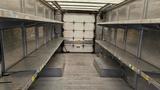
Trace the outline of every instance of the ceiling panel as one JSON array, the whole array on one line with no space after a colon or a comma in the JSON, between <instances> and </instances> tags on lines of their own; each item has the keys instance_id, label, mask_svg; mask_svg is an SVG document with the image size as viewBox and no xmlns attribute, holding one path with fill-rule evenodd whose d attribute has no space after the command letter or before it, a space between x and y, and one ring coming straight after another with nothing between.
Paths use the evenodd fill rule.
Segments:
<instances>
[{"instance_id":1,"label":"ceiling panel","mask_svg":"<svg viewBox=\"0 0 160 90\"><path fill-rule=\"evenodd\" d=\"M74 6L72 5L77 6L91 6L98 7L96 6L101 7L107 4L95 4L83 3L71 3L59 2L58 4L61 6Z\"/></svg>"},{"instance_id":2,"label":"ceiling panel","mask_svg":"<svg viewBox=\"0 0 160 90\"><path fill-rule=\"evenodd\" d=\"M64 8L80 8L93 9L100 9L102 7L89 7L77 6L61 6L62 10Z\"/></svg>"},{"instance_id":3,"label":"ceiling panel","mask_svg":"<svg viewBox=\"0 0 160 90\"><path fill-rule=\"evenodd\" d=\"M116 4L121 2L125 0L45 0L47 1L51 1L64 2L75 2L88 3L112 3Z\"/></svg>"},{"instance_id":4,"label":"ceiling panel","mask_svg":"<svg viewBox=\"0 0 160 90\"><path fill-rule=\"evenodd\" d=\"M96 9L94 10L98 9L97 10L100 8L94 8L82 7L65 7L61 9Z\"/></svg>"},{"instance_id":5,"label":"ceiling panel","mask_svg":"<svg viewBox=\"0 0 160 90\"><path fill-rule=\"evenodd\" d=\"M98 11L100 9L88 9L78 8L80 9L76 8L63 8L63 10L74 10L87 11Z\"/></svg>"},{"instance_id":6,"label":"ceiling panel","mask_svg":"<svg viewBox=\"0 0 160 90\"><path fill-rule=\"evenodd\" d=\"M49 3L52 7L57 8L53 3L49 2Z\"/></svg>"},{"instance_id":7,"label":"ceiling panel","mask_svg":"<svg viewBox=\"0 0 160 90\"><path fill-rule=\"evenodd\" d=\"M58 3L58 6L59 7L62 9L69 10L82 10L89 11L87 10L91 11L89 10L93 11L97 11L102 7L108 4L109 6L112 2L112 4L117 4L126 0L45 0L47 1L52 5L54 4L50 3L53 2L57 3L56 5L57 6ZM54 6L52 6L54 7L56 6Z\"/></svg>"}]
</instances>

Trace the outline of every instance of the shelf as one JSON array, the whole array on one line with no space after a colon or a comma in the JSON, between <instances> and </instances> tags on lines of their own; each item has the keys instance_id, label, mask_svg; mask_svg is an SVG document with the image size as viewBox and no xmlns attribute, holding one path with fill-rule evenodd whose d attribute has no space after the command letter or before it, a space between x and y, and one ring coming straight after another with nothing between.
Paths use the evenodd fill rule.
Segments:
<instances>
[{"instance_id":1,"label":"shelf","mask_svg":"<svg viewBox=\"0 0 160 90\"><path fill-rule=\"evenodd\" d=\"M0 10L0 18L9 19L25 20L32 21L46 22L59 24L63 24L63 22L55 20L49 19L42 17L28 14L24 13L17 12L9 10L1 9Z\"/></svg>"},{"instance_id":2,"label":"shelf","mask_svg":"<svg viewBox=\"0 0 160 90\"><path fill-rule=\"evenodd\" d=\"M43 70L40 72L39 77L62 77L64 72L65 62L65 55L63 54L57 54L53 56Z\"/></svg>"},{"instance_id":3,"label":"shelf","mask_svg":"<svg viewBox=\"0 0 160 90\"><path fill-rule=\"evenodd\" d=\"M160 18L155 18L157 19L148 19L134 20L129 20L117 21L113 21L109 22L111 21L107 22L100 22L96 24L98 25L103 25L101 26L106 25L124 25L135 24L139 25L138 24L142 25L145 24L156 24L160 23Z\"/></svg>"},{"instance_id":4,"label":"shelf","mask_svg":"<svg viewBox=\"0 0 160 90\"><path fill-rule=\"evenodd\" d=\"M106 50L119 60L120 60L120 62L124 64L134 71L138 74L139 74L146 80L150 82L154 82L152 84L157 86L157 82L159 87L160 85L160 81L158 81L153 78L152 79L152 75L150 76L149 77L148 73L156 74L160 75L160 70L155 67L152 65L140 59L124 50L121 49L111 44L104 41L98 40L96 40L96 43ZM157 79L160 80L160 78Z\"/></svg>"},{"instance_id":5,"label":"shelf","mask_svg":"<svg viewBox=\"0 0 160 90\"><path fill-rule=\"evenodd\" d=\"M99 57L94 57L94 65L97 71L101 77L110 77L121 78L122 76L122 71L120 67L117 63L114 63L112 59L108 58L104 60Z\"/></svg>"},{"instance_id":6,"label":"shelf","mask_svg":"<svg viewBox=\"0 0 160 90\"><path fill-rule=\"evenodd\" d=\"M136 72L142 71L151 72L160 72L160 70L155 68L156 67L152 66L144 61L142 60L141 60L135 56L131 54L126 51L119 48L111 44L104 41L96 40L96 44L97 43L102 47L109 52L123 63L129 67L133 69L134 67L136 71L137 68L137 71Z\"/></svg>"},{"instance_id":7,"label":"shelf","mask_svg":"<svg viewBox=\"0 0 160 90\"><path fill-rule=\"evenodd\" d=\"M52 56L56 51L61 44L63 40L64 39L56 39L43 46L39 49L36 51L32 53L28 56L12 67L8 70L7 71L8 73L15 72L19 72L24 71L22 72L27 71L36 71L38 73L41 71L44 66L45 66Z\"/></svg>"},{"instance_id":8,"label":"shelf","mask_svg":"<svg viewBox=\"0 0 160 90\"><path fill-rule=\"evenodd\" d=\"M141 76L147 81L150 83L151 83L156 87L159 89L160 89L160 74L149 73L145 72L141 72Z\"/></svg>"},{"instance_id":9,"label":"shelf","mask_svg":"<svg viewBox=\"0 0 160 90\"><path fill-rule=\"evenodd\" d=\"M19 73L14 73L8 76L3 76L5 77L0 78L0 83L1 81L0 86L0 90L27 90L32 83L32 81L33 83L36 77L37 77L35 73L36 72L17 72Z\"/></svg>"},{"instance_id":10,"label":"shelf","mask_svg":"<svg viewBox=\"0 0 160 90\"><path fill-rule=\"evenodd\" d=\"M57 39L53 39L55 40L51 41L34 52L32 53L28 56L15 65L9 69L7 70L8 76L4 76L1 78L0 79L0 90L27 90L29 87L34 81L38 74L44 67L48 62L53 55L57 50L62 43L63 41L63 39L61 38Z\"/></svg>"}]
</instances>

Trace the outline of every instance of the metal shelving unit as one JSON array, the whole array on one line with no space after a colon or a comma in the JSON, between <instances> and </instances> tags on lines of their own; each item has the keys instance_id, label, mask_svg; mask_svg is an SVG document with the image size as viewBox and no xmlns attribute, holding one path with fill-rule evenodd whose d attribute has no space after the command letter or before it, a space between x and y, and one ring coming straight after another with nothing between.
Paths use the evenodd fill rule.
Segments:
<instances>
[{"instance_id":1,"label":"metal shelving unit","mask_svg":"<svg viewBox=\"0 0 160 90\"><path fill-rule=\"evenodd\" d=\"M7 69L8 76L5 76L1 78L0 79L1 84L0 87L1 90L27 90L29 87L34 81L38 74L44 67L60 46L62 44L63 40L63 38L59 38L47 43L47 44L43 46L34 52L30 54L30 55L23 59L18 63L12 67L8 70Z\"/></svg>"},{"instance_id":2,"label":"metal shelving unit","mask_svg":"<svg viewBox=\"0 0 160 90\"><path fill-rule=\"evenodd\" d=\"M159 35L152 36L151 34L155 31L160 31L160 14L159 10L160 0L126 0L118 5L114 5L109 3L103 2L92 1L88 2L84 1L68 1L40 0L6 0L4 4L4 0L0 0L0 52L0 90L27 90L32 83L34 82L38 75L46 65L50 59L60 47L64 40L63 38L53 39L56 37L61 37L64 30L61 26L64 23L71 23L75 24L74 21L63 22L63 18L69 9L69 13L85 11L83 13L89 12L95 14L99 11L96 22L99 21L97 25L101 26L102 32L99 33L102 38L95 41L98 46L104 50L100 50L102 55L108 54L114 57L113 60L116 59L120 64L124 70L124 79L128 77L127 74L133 71L132 76L128 78L136 79L134 84L138 84L138 77L142 78L148 84L153 85L156 89L160 89L160 65L157 57L160 51L155 49L159 48L160 43L154 42L152 46L150 43L155 39L160 39ZM93 42L89 42L85 44L82 42L75 42L75 44L79 44L82 46L75 46L78 47L84 47L90 44L95 44L94 41L96 37L95 36ZM77 21L76 23L83 25L85 28L85 23L90 23L92 22L81 22ZM79 36L78 35L73 28L73 35ZM76 30L80 32L84 34L85 30ZM75 37L65 37L70 38L74 41ZM76 38L79 39L85 39L85 34L82 38ZM74 42L66 42L68 45ZM139 90L136 86L132 88ZM105 7L100 8L99 4ZM150 45L152 50L145 50L150 48ZM148 58L149 56L153 56L153 58ZM65 5L66 2L71 4ZM29 36L33 33L33 37ZM86 3L89 5L82 5ZM96 46L92 45L92 46L96 48ZM126 67L128 70L125 71ZM76 5L71 5L74 3ZM97 23L92 23L94 25ZM86 40L90 38L86 38ZM116 45L110 44L112 43ZM70 6L70 8L67 7ZM74 45L71 46L74 47Z\"/></svg>"},{"instance_id":3,"label":"metal shelving unit","mask_svg":"<svg viewBox=\"0 0 160 90\"><path fill-rule=\"evenodd\" d=\"M29 55L18 63L6 71L9 73L17 72L28 71L36 71L38 73L40 72L50 59L52 56L56 51L62 43L63 41L63 39L59 38L61 39L56 39L50 42L48 42L48 43L37 50Z\"/></svg>"},{"instance_id":4,"label":"metal shelving unit","mask_svg":"<svg viewBox=\"0 0 160 90\"><path fill-rule=\"evenodd\" d=\"M109 7L104 7L100 10L99 15L100 13L103 18L102 20L101 18L97 24L98 25L105 26L116 25L152 25L150 26L154 25L158 25L160 23L160 19L159 14L160 14L157 10L159 9L158 6L159 1L157 0L156 0L152 2L152 0L126 0L126 1L121 3L117 5L112 5L112 6L108 8ZM111 26L113 27L115 26Z\"/></svg>"},{"instance_id":5,"label":"metal shelving unit","mask_svg":"<svg viewBox=\"0 0 160 90\"><path fill-rule=\"evenodd\" d=\"M59 24L63 24L63 22L61 21L55 20L56 18L54 17L57 10L49 4L46 2L42 0L32 0L29 2L26 0L18 0L14 2L15 1L5 1L12 4L9 4L10 5L12 6L5 6L6 3L4 3L0 4L1 5L0 14L1 22L11 21L14 20L15 22L20 21L24 22L25 21L30 21L41 22L52 23ZM3 0L2 2L4 2ZM15 3L13 4L11 3Z\"/></svg>"},{"instance_id":6,"label":"metal shelving unit","mask_svg":"<svg viewBox=\"0 0 160 90\"><path fill-rule=\"evenodd\" d=\"M124 38L124 42L121 42L124 44L124 48L118 48L119 45L113 45L109 42L111 41L103 41L103 38L95 42L101 47L106 50L115 57L122 63L128 67L142 78L145 79L143 80L145 81L140 83L136 82L135 83L140 85L140 89L136 86L137 90L142 90L143 84L145 88L151 84L158 88L154 90L159 90L160 88L160 70L158 65L154 63L151 62L152 58L147 60L143 58L141 54L145 52L146 55L150 54L144 51L144 37L145 39L146 40L152 38L150 37L155 37L157 36L152 36L152 34L146 34L146 32L151 33L155 31L159 31L159 25L160 21L159 12L159 0L125 0L127 1L120 4L109 7L111 8L104 7L100 10L99 14L99 18L100 16L102 17L98 19L97 25L103 28L108 28L108 30L113 31L111 30L113 27L117 35L119 35L117 33L118 29L122 29L126 34L128 31L132 32L131 30L138 32L138 37L136 37L136 33L132 33L132 36L128 37L126 36L129 34L124 35L123 40ZM126 48L126 45L135 49L136 52L135 55L131 54ZM125 43L129 37L130 38L129 40L130 44ZM147 90L153 89L152 86L147 88ZM150 47L153 49L156 53L156 49L153 48L155 47ZM144 34L149 36L148 37L150 38L145 38L148 36L144 36ZM115 34L116 39L115 40L116 43L117 36ZM152 43L150 39L148 42ZM135 38L138 38L137 42ZM157 42L156 45L160 45ZM103 30L102 28L102 33L104 33ZM135 46L133 44L138 45L134 47ZM151 57L152 53L151 55L148 55ZM147 82L147 84L145 83L144 82Z\"/></svg>"},{"instance_id":7,"label":"metal shelving unit","mask_svg":"<svg viewBox=\"0 0 160 90\"><path fill-rule=\"evenodd\" d=\"M56 19L56 17L59 15L55 15L57 10L52 7L47 3L43 1L39 0L32 0L29 2L25 0L17 0L14 4L16 5L15 8L19 8L18 10L14 10L13 6L8 7L6 8L2 3L2 7L0 10L0 19L1 26L0 24L1 30L1 35L2 39L1 41L2 47L1 47L3 52L3 30L10 28L20 27L21 30L23 34L22 38L23 44L23 52L22 52L24 55L23 59L22 59L12 66L5 70L5 60L2 59L0 62L2 65L0 69L1 69L3 76L1 77L0 78L0 90L27 90L30 86L35 80L40 71L43 69L50 59L58 49L62 43L64 38L60 38L54 39L52 35L51 36L47 34L50 30L46 30L45 25L50 25L53 29L53 24L54 26L58 24L63 24L63 22ZM26 43L27 45L26 39L27 41L26 35L26 31L28 27L34 27L36 28L32 31L35 31L35 42L37 46L37 50L33 51L30 55L26 53L27 48ZM47 32L43 32L44 36L43 38L45 43L42 47L39 43L39 33L38 26L42 26L44 31L45 29L46 31ZM51 42L49 39L51 39L52 38Z\"/></svg>"},{"instance_id":8,"label":"metal shelving unit","mask_svg":"<svg viewBox=\"0 0 160 90\"><path fill-rule=\"evenodd\" d=\"M24 20L30 21L43 22L53 23L58 24L63 24L63 22L59 21L46 18L42 17L29 14L18 12L12 11L10 10L0 9L0 18L7 19L16 19L16 21L21 20L25 21Z\"/></svg>"},{"instance_id":9,"label":"metal shelving unit","mask_svg":"<svg viewBox=\"0 0 160 90\"><path fill-rule=\"evenodd\" d=\"M136 73L140 75L147 81L154 85L159 89L160 89L160 87L159 78L155 78L154 79L154 74L158 74L156 75L159 77L160 71L159 69L152 65L142 60L141 60L137 57L131 54L126 51L119 48L111 44L104 41L98 40L96 40L96 43L106 50L119 60L119 61L127 66L132 70L136 72ZM150 73L150 75L147 74Z\"/></svg>"}]
</instances>

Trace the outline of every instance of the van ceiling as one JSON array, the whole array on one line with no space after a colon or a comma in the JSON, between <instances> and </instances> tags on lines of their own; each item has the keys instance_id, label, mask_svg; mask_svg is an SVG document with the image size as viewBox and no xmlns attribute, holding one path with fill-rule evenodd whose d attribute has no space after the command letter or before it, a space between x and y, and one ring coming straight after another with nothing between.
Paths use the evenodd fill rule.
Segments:
<instances>
[{"instance_id":1,"label":"van ceiling","mask_svg":"<svg viewBox=\"0 0 160 90\"><path fill-rule=\"evenodd\" d=\"M114 5L112 4L117 4L122 2L126 0L44 0L46 1L55 8L57 9L66 10L74 10L89 11L99 11L99 9L101 9L103 7L108 5L109 6Z\"/></svg>"}]
</instances>

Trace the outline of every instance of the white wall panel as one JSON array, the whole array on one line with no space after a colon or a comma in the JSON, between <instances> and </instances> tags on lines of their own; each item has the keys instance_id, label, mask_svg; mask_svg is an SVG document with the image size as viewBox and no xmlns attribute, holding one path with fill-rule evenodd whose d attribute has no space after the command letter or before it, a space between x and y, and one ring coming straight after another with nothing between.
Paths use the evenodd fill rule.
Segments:
<instances>
[{"instance_id":1,"label":"white wall panel","mask_svg":"<svg viewBox=\"0 0 160 90\"><path fill-rule=\"evenodd\" d=\"M83 31L75 31L74 34L74 38L83 38Z\"/></svg>"},{"instance_id":2,"label":"white wall panel","mask_svg":"<svg viewBox=\"0 0 160 90\"><path fill-rule=\"evenodd\" d=\"M95 29L94 23L85 23L84 28L86 30L94 30L94 27Z\"/></svg>"},{"instance_id":3,"label":"white wall panel","mask_svg":"<svg viewBox=\"0 0 160 90\"><path fill-rule=\"evenodd\" d=\"M73 19L72 15L66 14L65 14L63 19L65 23L66 22L73 22L74 19Z\"/></svg>"},{"instance_id":4,"label":"white wall panel","mask_svg":"<svg viewBox=\"0 0 160 90\"><path fill-rule=\"evenodd\" d=\"M0 8L3 9L11 10L19 12L21 11L21 0L0 0Z\"/></svg>"},{"instance_id":5,"label":"white wall panel","mask_svg":"<svg viewBox=\"0 0 160 90\"><path fill-rule=\"evenodd\" d=\"M74 16L73 14L74 22L84 22L84 17L80 14L81 15L76 14Z\"/></svg>"},{"instance_id":6,"label":"white wall panel","mask_svg":"<svg viewBox=\"0 0 160 90\"><path fill-rule=\"evenodd\" d=\"M63 26L65 30L73 30L74 28L74 24L72 23L64 23L64 26Z\"/></svg>"},{"instance_id":7,"label":"white wall panel","mask_svg":"<svg viewBox=\"0 0 160 90\"><path fill-rule=\"evenodd\" d=\"M75 23L74 25L74 29L75 31L78 30L84 30L84 26L83 23Z\"/></svg>"},{"instance_id":8,"label":"white wall panel","mask_svg":"<svg viewBox=\"0 0 160 90\"><path fill-rule=\"evenodd\" d=\"M76 42L79 41L84 41L83 38L74 38L73 42L74 41Z\"/></svg>"},{"instance_id":9,"label":"white wall panel","mask_svg":"<svg viewBox=\"0 0 160 90\"><path fill-rule=\"evenodd\" d=\"M84 38L93 38L94 36L94 32L89 31L85 31L84 36Z\"/></svg>"},{"instance_id":10,"label":"white wall panel","mask_svg":"<svg viewBox=\"0 0 160 90\"><path fill-rule=\"evenodd\" d=\"M95 22L95 21L94 17L95 19L94 15L88 15L84 16L84 22Z\"/></svg>"},{"instance_id":11,"label":"white wall panel","mask_svg":"<svg viewBox=\"0 0 160 90\"><path fill-rule=\"evenodd\" d=\"M35 5L36 1L37 0L24 0L25 4L24 6L25 10L25 14L26 13L30 14L35 15L36 10L35 7L36 3Z\"/></svg>"},{"instance_id":12,"label":"white wall panel","mask_svg":"<svg viewBox=\"0 0 160 90\"><path fill-rule=\"evenodd\" d=\"M74 35L73 31L64 31L63 35L64 33L64 37L69 37L73 38L74 36Z\"/></svg>"},{"instance_id":13,"label":"white wall panel","mask_svg":"<svg viewBox=\"0 0 160 90\"><path fill-rule=\"evenodd\" d=\"M64 17L64 21L67 22L74 22L72 21L77 22L95 22L95 16L94 15L84 14L78 14L80 13L76 14L77 13L73 14L65 14Z\"/></svg>"},{"instance_id":14,"label":"white wall panel","mask_svg":"<svg viewBox=\"0 0 160 90\"><path fill-rule=\"evenodd\" d=\"M93 50L93 43L90 42L93 42L95 26L94 27L95 19L95 15L93 14L84 14L76 13L78 14L74 13L66 13L65 15L64 13L64 18L63 18L65 23L64 24L63 29L64 27L64 31L63 34L66 42L64 44L65 48L64 51L64 53L66 48L69 52L92 52ZM73 41L69 43L70 44L66 43L69 41Z\"/></svg>"}]
</instances>

